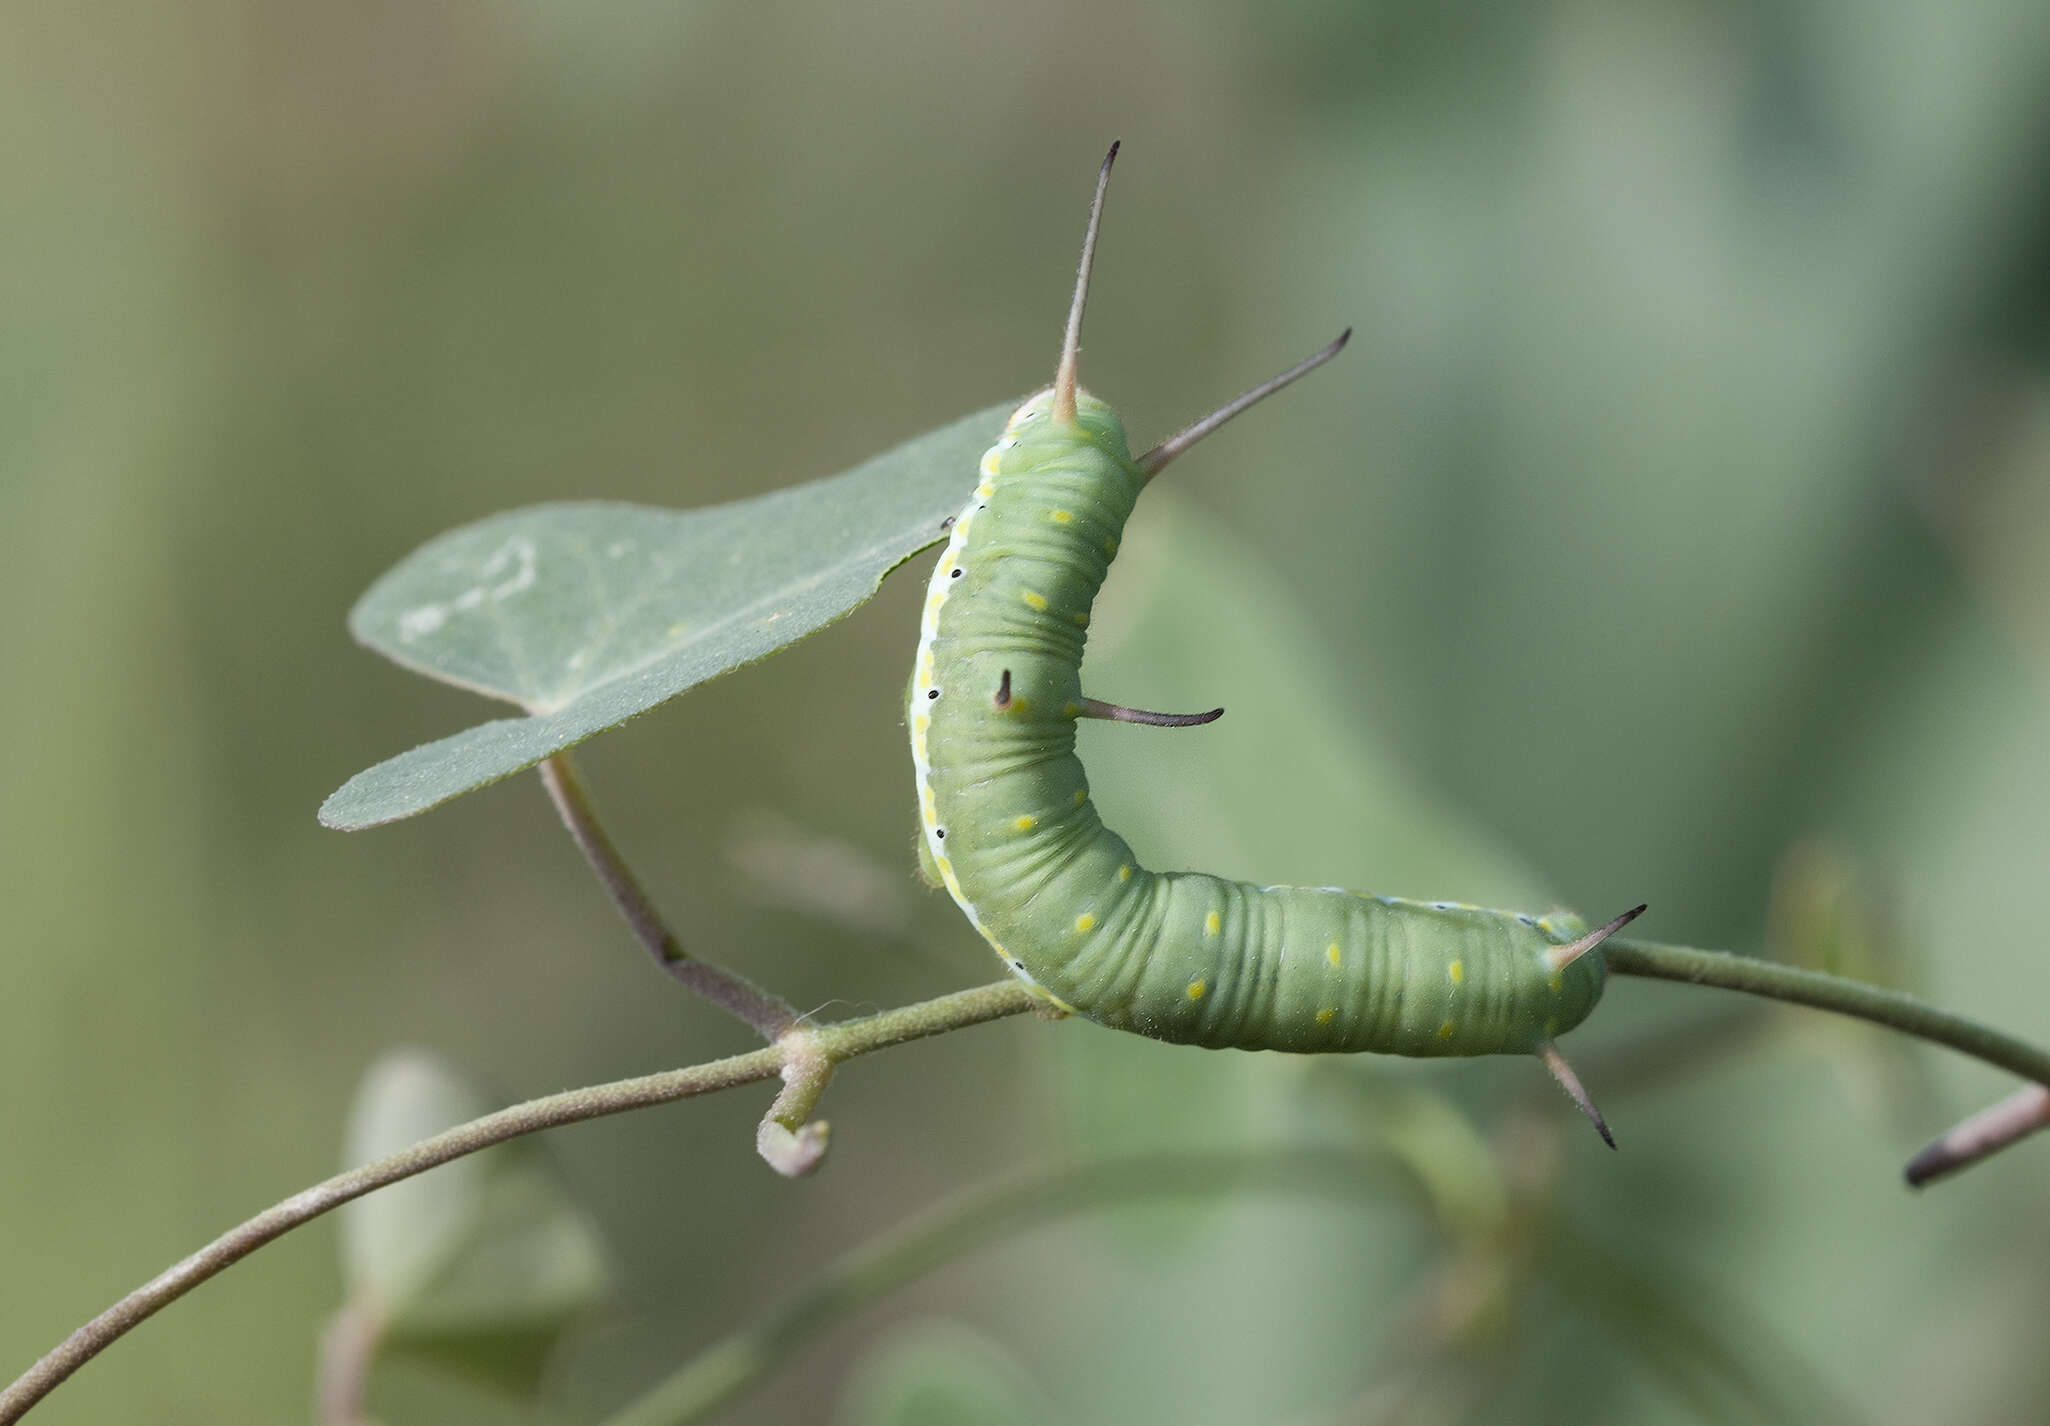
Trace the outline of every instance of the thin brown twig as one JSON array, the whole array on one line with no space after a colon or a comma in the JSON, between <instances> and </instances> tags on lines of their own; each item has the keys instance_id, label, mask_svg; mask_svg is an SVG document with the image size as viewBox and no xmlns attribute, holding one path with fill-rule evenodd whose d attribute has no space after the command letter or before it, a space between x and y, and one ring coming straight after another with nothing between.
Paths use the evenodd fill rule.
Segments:
<instances>
[{"instance_id":1,"label":"thin brown twig","mask_svg":"<svg viewBox=\"0 0 2050 1426\"><path fill-rule=\"evenodd\" d=\"M594 800L570 753L564 750L538 764L540 777L570 834L622 916L661 969L690 990L750 1025L767 1041L775 1042L799 1022L794 1007L733 971L689 954L666 924L596 816Z\"/></svg>"}]
</instances>

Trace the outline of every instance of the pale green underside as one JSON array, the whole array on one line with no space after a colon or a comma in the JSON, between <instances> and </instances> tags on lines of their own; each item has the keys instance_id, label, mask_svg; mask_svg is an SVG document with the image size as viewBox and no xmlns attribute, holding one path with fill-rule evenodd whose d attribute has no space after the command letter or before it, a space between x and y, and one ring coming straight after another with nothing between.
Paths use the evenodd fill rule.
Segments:
<instances>
[{"instance_id":1,"label":"pale green underside","mask_svg":"<svg viewBox=\"0 0 2050 1426\"><path fill-rule=\"evenodd\" d=\"M622 503L553 504L506 512L449 532L408 556L372 586L350 614L350 631L362 644L419 673L521 705L529 715L488 722L387 759L352 778L319 809L325 825L355 830L407 817L525 769L711 679L763 657L846 615L872 596L888 571L944 537L943 520L957 508L976 461L1012 409L1010 402L963 417L831 478L724 505L682 512Z\"/></svg>"}]
</instances>

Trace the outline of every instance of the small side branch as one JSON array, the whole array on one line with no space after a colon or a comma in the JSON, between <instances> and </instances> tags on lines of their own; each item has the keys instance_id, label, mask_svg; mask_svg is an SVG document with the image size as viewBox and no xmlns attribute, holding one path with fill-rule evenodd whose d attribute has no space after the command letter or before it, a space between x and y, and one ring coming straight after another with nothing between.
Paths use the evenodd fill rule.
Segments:
<instances>
[{"instance_id":1,"label":"small side branch","mask_svg":"<svg viewBox=\"0 0 2050 1426\"><path fill-rule=\"evenodd\" d=\"M2050 1127L2050 1089L2032 1083L1983 1111L1963 1121L1914 1156L1905 1167L1904 1176L1910 1186L1918 1187L1960 1170L2036 1132Z\"/></svg>"},{"instance_id":2,"label":"small side branch","mask_svg":"<svg viewBox=\"0 0 2050 1426\"><path fill-rule=\"evenodd\" d=\"M827 1149L830 1129L826 1122L808 1120L833 1075L834 1061L819 1048L815 1035L800 1028L789 1033L782 1042L787 1054L781 1073L784 1085L757 1130L757 1149L762 1158L779 1173L792 1178L808 1176L818 1168Z\"/></svg>"},{"instance_id":3,"label":"small side branch","mask_svg":"<svg viewBox=\"0 0 2050 1426\"><path fill-rule=\"evenodd\" d=\"M567 750L542 761L537 770L566 827L620 913L662 970L687 988L753 1027L764 1039L773 1042L795 1026L799 1018L791 1005L736 973L687 953L662 919L598 819L591 793Z\"/></svg>"}]
</instances>

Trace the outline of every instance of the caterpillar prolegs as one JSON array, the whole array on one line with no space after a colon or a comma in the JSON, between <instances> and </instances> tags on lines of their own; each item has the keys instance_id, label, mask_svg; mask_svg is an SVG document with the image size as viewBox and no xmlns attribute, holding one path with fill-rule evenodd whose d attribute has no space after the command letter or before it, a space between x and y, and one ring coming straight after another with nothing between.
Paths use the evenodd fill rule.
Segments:
<instances>
[{"instance_id":1,"label":"caterpillar prolegs","mask_svg":"<svg viewBox=\"0 0 2050 1426\"><path fill-rule=\"evenodd\" d=\"M1339 353L1351 333L1135 459L1112 408L1077 386L1078 340L1114 145L1100 170L1055 381L1018 408L980 465L979 484L956 520L927 590L908 712L922 826L921 859L1008 966L1062 1009L1159 1039L1207 1046L1315 1052L1372 1051L1418 1056L1538 1054L1608 1139L1607 1127L1552 1042L1590 1014L1604 986L1599 944L1645 908L1638 906L1590 933L1579 920L1304 887L1259 887L1198 873L1151 873L1097 816L1075 748L1077 719L1091 717L1180 727L1222 714L1157 715L1085 697L1079 674L1091 609L1141 489L1171 460L1224 422Z\"/></svg>"}]
</instances>

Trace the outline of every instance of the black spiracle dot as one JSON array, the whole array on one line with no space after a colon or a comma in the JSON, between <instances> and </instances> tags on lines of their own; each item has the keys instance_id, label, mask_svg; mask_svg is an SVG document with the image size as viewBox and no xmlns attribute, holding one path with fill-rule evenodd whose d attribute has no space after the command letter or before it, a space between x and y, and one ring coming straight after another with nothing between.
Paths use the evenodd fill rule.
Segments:
<instances>
[{"instance_id":1,"label":"black spiracle dot","mask_svg":"<svg viewBox=\"0 0 2050 1426\"><path fill-rule=\"evenodd\" d=\"M955 523L957 516L950 515L942 520L939 527L943 530L950 529Z\"/></svg>"},{"instance_id":2,"label":"black spiracle dot","mask_svg":"<svg viewBox=\"0 0 2050 1426\"><path fill-rule=\"evenodd\" d=\"M940 689L934 688L929 690L927 695L929 700L937 700L940 696Z\"/></svg>"},{"instance_id":3,"label":"black spiracle dot","mask_svg":"<svg viewBox=\"0 0 2050 1426\"><path fill-rule=\"evenodd\" d=\"M961 578L965 570L957 567L951 571L950 577L956 579Z\"/></svg>"},{"instance_id":4,"label":"black spiracle dot","mask_svg":"<svg viewBox=\"0 0 2050 1426\"><path fill-rule=\"evenodd\" d=\"M946 832L944 828L935 828L935 837L942 840L946 837Z\"/></svg>"}]
</instances>

